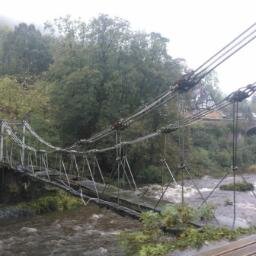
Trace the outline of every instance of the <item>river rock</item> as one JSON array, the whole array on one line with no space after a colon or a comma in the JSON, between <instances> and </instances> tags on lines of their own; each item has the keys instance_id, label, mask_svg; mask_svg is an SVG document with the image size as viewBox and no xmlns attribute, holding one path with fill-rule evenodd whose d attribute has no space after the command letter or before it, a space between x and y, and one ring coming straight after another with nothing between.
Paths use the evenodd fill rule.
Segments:
<instances>
[{"instance_id":1,"label":"river rock","mask_svg":"<svg viewBox=\"0 0 256 256\"><path fill-rule=\"evenodd\" d=\"M79 231L82 230L82 227L78 225L76 225L71 228L75 231Z\"/></svg>"},{"instance_id":2,"label":"river rock","mask_svg":"<svg viewBox=\"0 0 256 256\"><path fill-rule=\"evenodd\" d=\"M22 227L20 230L21 232L26 233L36 233L37 231L37 229L36 228Z\"/></svg>"},{"instance_id":3,"label":"river rock","mask_svg":"<svg viewBox=\"0 0 256 256\"><path fill-rule=\"evenodd\" d=\"M97 249L92 251L86 252L83 253L84 256L97 256L95 255L100 256L107 256L108 254L108 250L106 248L102 247L101 247Z\"/></svg>"},{"instance_id":4,"label":"river rock","mask_svg":"<svg viewBox=\"0 0 256 256\"><path fill-rule=\"evenodd\" d=\"M57 223L55 226L56 229L60 229L62 227L61 224Z\"/></svg>"},{"instance_id":5,"label":"river rock","mask_svg":"<svg viewBox=\"0 0 256 256\"><path fill-rule=\"evenodd\" d=\"M93 214L91 218L93 220L97 220L103 217L103 215L101 214Z\"/></svg>"},{"instance_id":6,"label":"river rock","mask_svg":"<svg viewBox=\"0 0 256 256\"><path fill-rule=\"evenodd\" d=\"M35 246L35 241L30 241L26 243L27 248L28 247L32 247Z\"/></svg>"}]
</instances>

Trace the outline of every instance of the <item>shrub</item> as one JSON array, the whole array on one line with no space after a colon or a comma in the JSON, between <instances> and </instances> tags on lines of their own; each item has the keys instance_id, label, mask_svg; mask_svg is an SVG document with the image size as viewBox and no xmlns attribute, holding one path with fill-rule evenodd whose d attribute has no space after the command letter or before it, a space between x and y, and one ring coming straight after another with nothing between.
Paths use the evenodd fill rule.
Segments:
<instances>
[{"instance_id":1,"label":"shrub","mask_svg":"<svg viewBox=\"0 0 256 256\"><path fill-rule=\"evenodd\" d=\"M43 196L39 198L28 203L23 203L19 204L19 207L29 209L33 211L37 214L42 214L50 212L67 210L77 208L81 203L79 199L67 194L67 193L59 191L56 191L55 194L51 195Z\"/></svg>"},{"instance_id":2,"label":"shrub","mask_svg":"<svg viewBox=\"0 0 256 256\"><path fill-rule=\"evenodd\" d=\"M222 228L216 228L209 226L205 226L199 229L186 225L179 235L175 237L163 232L158 232L160 226L165 223L171 226L177 223L187 223L195 217L194 215L200 216L209 219L213 217L213 208L211 205L207 205L198 210L194 210L190 207L181 205L173 206L169 206L160 214L152 212L146 212L142 214L141 219L143 223L143 228L141 231L131 232L122 232L120 235L121 243L123 246L127 256L161 256L165 255L170 251L174 251L178 249L182 250L189 247L199 248L207 241L214 241L222 239L227 239L232 240L242 235L256 233L256 228L254 227L248 229L240 228L233 230L224 227ZM156 236L154 231L156 231L158 235Z\"/></svg>"},{"instance_id":3,"label":"shrub","mask_svg":"<svg viewBox=\"0 0 256 256\"><path fill-rule=\"evenodd\" d=\"M138 182L143 184L156 183L161 183L162 181L161 171L161 167L158 167L156 166L151 165L141 171L140 172L137 178Z\"/></svg>"},{"instance_id":4,"label":"shrub","mask_svg":"<svg viewBox=\"0 0 256 256\"><path fill-rule=\"evenodd\" d=\"M214 217L214 213L215 207L213 205L207 204L205 204L197 210L197 214L196 215L198 216L199 220L203 221L207 221L205 222L212 220Z\"/></svg>"},{"instance_id":5,"label":"shrub","mask_svg":"<svg viewBox=\"0 0 256 256\"><path fill-rule=\"evenodd\" d=\"M252 172L256 173L256 165L254 164L252 165L250 165L247 169L248 172Z\"/></svg>"},{"instance_id":6,"label":"shrub","mask_svg":"<svg viewBox=\"0 0 256 256\"><path fill-rule=\"evenodd\" d=\"M195 218L196 214L195 210L192 208L186 205L185 205L177 204L179 205L174 205L168 206L163 210L161 214L162 216L162 223L165 227L169 228L182 225L182 226L190 224Z\"/></svg>"},{"instance_id":7,"label":"shrub","mask_svg":"<svg viewBox=\"0 0 256 256\"><path fill-rule=\"evenodd\" d=\"M146 211L148 212L143 212L140 217L141 220L143 225L143 229L144 233L145 233L152 236L152 238L156 238L160 235L161 231L160 226L161 228L161 221L160 214L156 212L150 211Z\"/></svg>"},{"instance_id":8,"label":"shrub","mask_svg":"<svg viewBox=\"0 0 256 256\"><path fill-rule=\"evenodd\" d=\"M221 190L234 191L234 190L243 192L248 191L253 191L254 189L254 185L252 183L244 182L240 182L242 183L237 183L234 185L233 183L229 184L221 185L220 188Z\"/></svg>"},{"instance_id":9,"label":"shrub","mask_svg":"<svg viewBox=\"0 0 256 256\"><path fill-rule=\"evenodd\" d=\"M161 256L166 255L166 254L169 250L169 249L168 245L164 244L149 244L147 245L143 245L141 249L140 248L139 256Z\"/></svg>"}]
</instances>

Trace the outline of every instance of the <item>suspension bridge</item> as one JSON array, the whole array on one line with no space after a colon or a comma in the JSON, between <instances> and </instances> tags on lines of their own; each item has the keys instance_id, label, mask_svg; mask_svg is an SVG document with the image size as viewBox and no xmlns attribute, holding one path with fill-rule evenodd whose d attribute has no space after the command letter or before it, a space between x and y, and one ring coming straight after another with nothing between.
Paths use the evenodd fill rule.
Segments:
<instances>
[{"instance_id":1,"label":"suspension bridge","mask_svg":"<svg viewBox=\"0 0 256 256\"><path fill-rule=\"evenodd\" d=\"M180 149L178 153L180 157L180 165L176 167L181 175L181 203L185 204L184 191L184 176L190 177L201 200L200 207L205 204L228 175L232 175L234 184L236 184L237 170L237 160L238 110L239 103L250 97L256 90L256 82L250 84L235 91L220 101L199 109L190 116L186 117L185 96L195 88L202 86L200 82L211 72L251 42L256 38L256 22L194 70L185 74L165 91L149 103L140 108L137 112L116 122L105 129L88 138L80 140L68 147L63 148L53 145L40 136L27 121L15 122L1 120L0 149L0 163L3 168L14 170L32 178L63 189L76 196L80 196L84 203L93 202L132 216L138 218L141 212L147 210L160 211L165 205L170 203L165 198L165 193L172 183L177 184L173 170L168 162L168 156L164 149L160 161L162 166L169 176L169 182L163 185L161 195L157 198L152 198L138 189L135 178L126 148L154 139L163 138L166 144L170 133L177 133L179 137L179 143ZM230 172L226 173L206 196L201 192L197 184L193 182L190 169L184 152L186 147L186 127L190 126L201 120L210 113L230 107L232 111L233 140L232 149L232 164ZM128 140L122 140L124 131L130 129L135 123L139 122L149 113L161 107L166 107L170 101L176 101L179 112L178 119L167 123L151 133ZM106 172L101 161L101 155L113 159L114 164L111 171ZM236 190L233 192L233 227L236 221ZM243 176L239 174L243 180L247 180ZM253 196L256 197L253 191Z\"/></svg>"}]
</instances>

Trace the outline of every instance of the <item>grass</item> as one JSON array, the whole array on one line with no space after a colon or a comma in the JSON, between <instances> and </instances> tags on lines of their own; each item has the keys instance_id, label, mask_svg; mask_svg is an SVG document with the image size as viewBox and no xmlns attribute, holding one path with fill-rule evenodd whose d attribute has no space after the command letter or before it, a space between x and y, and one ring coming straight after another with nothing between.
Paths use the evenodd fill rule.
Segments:
<instances>
[{"instance_id":1,"label":"grass","mask_svg":"<svg viewBox=\"0 0 256 256\"><path fill-rule=\"evenodd\" d=\"M242 183L237 183L234 185L233 183L229 184L221 185L220 188L221 190L232 191L236 190L237 191L244 192L249 191L253 191L254 189L254 185L252 183L244 182L240 182Z\"/></svg>"}]
</instances>

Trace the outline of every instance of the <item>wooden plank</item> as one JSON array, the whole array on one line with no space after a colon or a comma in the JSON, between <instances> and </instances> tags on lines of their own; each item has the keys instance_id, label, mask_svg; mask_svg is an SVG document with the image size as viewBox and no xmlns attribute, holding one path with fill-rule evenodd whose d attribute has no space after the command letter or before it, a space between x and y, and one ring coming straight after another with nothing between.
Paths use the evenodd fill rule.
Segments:
<instances>
[{"instance_id":1,"label":"wooden plank","mask_svg":"<svg viewBox=\"0 0 256 256\"><path fill-rule=\"evenodd\" d=\"M208 251L196 254L198 256L243 256L256 255L256 235L252 235L252 236L247 237L230 243L226 245L212 249Z\"/></svg>"}]
</instances>

